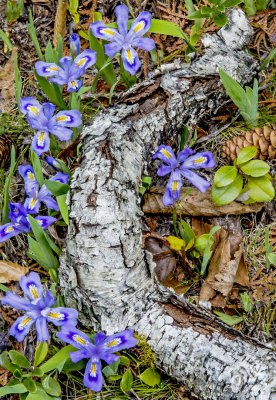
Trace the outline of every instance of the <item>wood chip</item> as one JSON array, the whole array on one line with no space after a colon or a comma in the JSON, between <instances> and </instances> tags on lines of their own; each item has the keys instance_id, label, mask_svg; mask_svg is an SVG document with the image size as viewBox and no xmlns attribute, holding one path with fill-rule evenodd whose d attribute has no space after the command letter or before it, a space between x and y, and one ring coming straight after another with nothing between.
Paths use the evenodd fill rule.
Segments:
<instances>
[{"instance_id":1,"label":"wood chip","mask_svg":"<svg viewBox=\"0 0 276 400\"><path fill-rule=\"evenodd\" d=\"M18 49L14 47L10 57L6 64L2 67L0 67L0 78L1 100L1 108L2 112L9 113L11 109L16 102L15 91L15 80L14 59Z\"/></svg>"}]
</instances>

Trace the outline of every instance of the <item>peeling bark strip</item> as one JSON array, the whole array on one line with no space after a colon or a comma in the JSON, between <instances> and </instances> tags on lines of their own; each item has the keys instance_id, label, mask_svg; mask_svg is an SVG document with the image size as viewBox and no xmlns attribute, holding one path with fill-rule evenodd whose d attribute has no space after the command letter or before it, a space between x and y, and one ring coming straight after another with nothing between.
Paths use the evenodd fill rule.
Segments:
<instances>
[{"instance_id":1,"label":"peeling bark strip","mask_svg":"<svg viewBox=\"0 0 276 400\"><path fill-rule=\"evenodd\" d=\"M181 382L201 399L224 400L271 400L276 389L276 356L271 350L244 337L206 311L195 306L157 282L154 272L155 265L152 261L152 255L142 250L141 219L142 214L138 193L141 177L145 172L158 145L172 137L185 122L196 123L206 114L212 113L225 98L217 73L218 65L241 82L248 82L256 68L256 61L245 51L239 49L250 39L251 27L241 10L234 9L230 17L232 25L222 28L218 35L206 35L204 43L209 46L203 55L188 65L162 67L167 71L155 79L141 83L123 95L119 104L98 114L91 125L83 131L84 157L79 168L75 172L71 189L69 231L60 266L60 284L68 306L76 307L79 311L83 322L109 334L127 328L132 328L146 336L156 356L158 366Z\"/></svg>"}]
</instances>

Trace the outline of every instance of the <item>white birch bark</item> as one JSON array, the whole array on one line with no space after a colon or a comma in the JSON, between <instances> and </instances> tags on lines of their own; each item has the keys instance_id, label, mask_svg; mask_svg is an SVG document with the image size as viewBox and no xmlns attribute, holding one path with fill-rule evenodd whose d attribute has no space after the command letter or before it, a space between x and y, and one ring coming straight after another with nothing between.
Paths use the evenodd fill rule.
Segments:
<instances>
[{"instance_id":1,"label":"white birch bark","mask_svg":"<svg viewBox=\"0 0 276 400\"><path fill-rule=\"evenodd\" d=\"M156 279L151 255L142 249L141 219L142 212L138 193L142 175L147 173L152 155L160 144L177 133L186 122L195 123L204 116L212 113L226 97L217 74L218 65L242 83L250 81L257 66L254 60L245 50L240 50L250 37L251 27L241 10L233 9L230 18L230 26L221 29L220 34L205 37L206 50L202 57L196 56L191 64L163 67L164 72L152 80L141 83L123 95L120 102L97 115L90 126L83 130L83 158L79 167L75 172L71 186L69 231L60 265L60 285L68 306L76 307L84 323L109 334L129 327L146 336L156 356L157 366L184 384L192 393L201 399L224 400L273 400L276 395L276 357L273 351L247 338L218 320L210 313L189 303L185 298L162 286Z\"/></svg>"}]
</instances>

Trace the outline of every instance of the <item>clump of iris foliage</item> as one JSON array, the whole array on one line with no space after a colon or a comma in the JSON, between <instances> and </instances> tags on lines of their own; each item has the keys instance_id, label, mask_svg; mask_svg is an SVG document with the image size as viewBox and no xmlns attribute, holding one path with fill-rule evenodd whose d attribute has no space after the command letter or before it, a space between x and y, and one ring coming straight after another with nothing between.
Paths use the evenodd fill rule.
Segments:
<instances>
[{"instance_id":1,"label":"clump of iris foliage","mask_svg":"<svg viewBox=\"0 0 276 400\"><path fill-rule=\"evenodd\" d=\"M84 386L95 392L101 391L104 383L103 374L111 381L121 379L120 389L126 393L132 389L133 379L131 369L127 368L123 376L117 374L118 365L129 366L130 358L113 353L134 347L138 342L132 330L125 330L109 336L102 332L87 334L77 329L78 313L75 309L64 307L62 297L56 294L60 250L45 232L50 225L56 222L60 214L66 225L69 221L66 196L70 186L71 172L63 161L50 156L45 157L46 162L58 172L49 179L44 178L40 157L57 146L56 138L60 141L74 140L82 130L81 95L90 90L95 92L100 77L110 86L110 102L115 88L121 81L127 89L137 82L136 74L142 66L136 48L149 52L154 56L155 46L154 40L148 37L148 32L170 35L183 38L187 44L186 55L196 50L193 46L198 40L202 17L213 18L220 27L226 23L225 8L238 4L239 0L229 0L224 3L216 2L210 7L202 7L200 11L195 11L191 3L187 2L191 19L196 19L190 42L182 30L171 22L153 19L149 12L143 11L133 20L129 21L129 8L121 4L114 9L118 21L105 26L99 13L95 13L95 22L91 24L87 36L91 48L81 51L80 38L76 33L69 36L70 56L63 56L62 51L63 44L60 36L56 51L49 42L44 55L39 46L31 13L27 27L40 60L35 63L35 73L38 84L49 101L42 104L34 97L21 97L22 82L17 66L16 95L20 112L25 117L34 133L30 152L31 164L18 166L18 171L24 181L26 197L23 204L9 202L9 185L16 169L15 150L12 150L10 173L6 180L2 224L0 228L0 244L19 234L27 233L29 248L28 255L50 274L52 281L51 290L44 291L39 275L34 272L21 278L19 283L25 297L20 297L8 290L2 301L2 305L13 307L23 313L14 323L9 332L18 342L22 342L34 324L38 342L33 365L21 354L16 351L4 352L0 355L0 364L14 375L8 385L0 389L0 396L18 392L21 400L58 399L62 391L57 380L57 372L85 369L83 382ZM205 192L211 184L192 170L202 168L214 168L216 163L211 152L205 151L197 153L189 148L182 146L177 158L170 146L161 145L153 156L164 162L156 173L161 177L170 174L163 199L164 206L176 206L179 200L183 177L191 182L199 191ZM219 227L215 227L209 235L196 241L189 228L182 232L183 241L195 241L195 250L204 251L201 274L205 273L211 255L212 235ZM148 367L140 376L141 380L150 386L161 385L160 376L154 368L154 358L152 354L144 358L150 361ZM48 345L53 329L52 325L56 326L55 339L68 344L44 362L48 354ZM84 73L94 65L98 71L91 86L85 86ZM18 18L22 10L12 10L12 3L8 2L6 13L12 18ZM115 57L120 59L120 74L118 78L113 66ZM38 215L42 202L48 209L48 215ZM245 115L252 104L243 103L242 108ZM69 356L75 367L68 367ZM253 117L257 118L257 107ZM102 362L108 365L103 368Z\"/></svg>"}]
</instances>

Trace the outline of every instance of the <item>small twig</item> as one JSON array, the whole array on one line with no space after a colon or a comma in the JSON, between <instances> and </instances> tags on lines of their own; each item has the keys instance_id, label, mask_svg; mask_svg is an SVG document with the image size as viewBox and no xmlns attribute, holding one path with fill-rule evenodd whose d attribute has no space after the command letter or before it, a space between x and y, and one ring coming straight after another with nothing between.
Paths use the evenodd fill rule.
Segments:
<instances>
[{"instance_id":1,"label":"small twig","mask_svg":"<svg viewBox=\"0 0 276 400\"><path fill-rule=\"evenodd\" d=\"M132 389L128 392L137 400L141 400L134 390Z\"/></svg>"}]
</instances>

